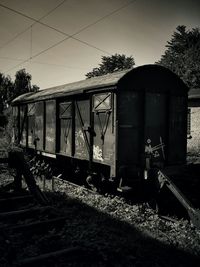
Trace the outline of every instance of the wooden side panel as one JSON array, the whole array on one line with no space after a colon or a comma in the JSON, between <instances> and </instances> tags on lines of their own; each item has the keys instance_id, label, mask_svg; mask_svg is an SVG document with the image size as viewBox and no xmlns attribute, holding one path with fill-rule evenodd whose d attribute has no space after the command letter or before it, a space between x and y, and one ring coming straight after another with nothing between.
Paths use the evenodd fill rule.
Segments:
<instances>
[{"instance_id":1,"label":"wooden side panel","mask_svg":"<svg viewBox=\"0 0 200 267\"><path fill-rule=\"evenodd\" d=\"M90 136L89 132L90 122L90 102L88 98L87 100L85 100L75 101L75 157L80 159L89 160L90 149Z\"/></svg>"},{"instance_id":2,"label":"wooden side panel","mask_svg":"<svg viewBox=\"0 0 200 267\"><path fill-rule=\"evenodd\" d=\"M35 137L35 103L31 103L33 104L28 104L28 147L33 148L35 147L34 143Z\"/></svg>"},{"instance_id":3,"label":"wooden side panel","mask_svg":"<svg viewBox=\"0 0 200 267\"><path fill-rule=\"evenodd\" d=\"M44 140L43 142L44 134L44 104L43 102L39 102L37 103L36 104L35 122L35 132L36 148L39 150L43 150L43 146Z\"/></svg>"},{"instance_id":4,"label":"wooden side panel","mask_svg":"<svg viewBox=\"0 0 200 267\"><path fill-rule=\"evenodd\" d=\"M27 136L27 105L24 105L20 106L20 134L19 132L20 136L20 144L24 146L26 146Z\"/></svg>"},{"instance_id":5,"label":"wooden side panel","mask_svg":"<svg viewBox=\"0 0 200 267\"><path fill-rule=\"evenodd\" d=\"M72 102L63 102L59 104L59 116L60 124L59 122L60 128L60 143L59 152L68 156L72 156Z\"/></svg>"},{"instance_id":6,"label":"wooden side panel","mask_svg":"<svg viewBox=\"0 0 200 267\"><path fill-rule=\"evenodd\" d=\"M94 130L93 151L93 161L102 163L112 165L115 157L115 139L113 105L113 96L112 94L108 92L109 93L105 93L94 95L93 98L93 103L94 125Z\"/></svg>"},{"instance_id":7,"label":"wooden side panel","mask_svg":"<svg viewBox=\"0 0 200 267\"><path fill-rule=\"evenodd\" d=\"M45 118L46 118L45 121L46 126L45 129L46 129L45 136L45 151L55 153L55 146L56 122L56 104L55 100L50 100L52 101L46 101L45 108L46 113Z\"/></svg>"}]
</instances>

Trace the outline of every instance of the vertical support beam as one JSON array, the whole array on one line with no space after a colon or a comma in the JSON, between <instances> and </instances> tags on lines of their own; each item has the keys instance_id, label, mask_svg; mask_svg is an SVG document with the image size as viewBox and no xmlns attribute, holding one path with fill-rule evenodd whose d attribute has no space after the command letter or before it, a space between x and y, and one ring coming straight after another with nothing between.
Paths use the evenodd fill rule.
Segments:
<instances>
[{"instance_id":1,"label":"vertical support beam","mask_svg":"<svg viewBox=\"0 0 200 267\"><path fill-rule=\"evenodd\" d=\"M60 126L61 128L60 124L59 111L59 103L57 99L56 101L56 127L55 132L56 130L55 139L55 153L58 153L60 150L60 130L61 132Z\"/></svg>"},{"instance_id":2,"label":"vertical support beam","mask_svg":"<svg viewBox=\"0 0 200 267\"><path fill-rule=\"evenodd\" d=\"M71 152L72 152L71 156L74 157L75 153L75 118L76 114L75 109L75 103L73 99L72 104L72 141Z\"/></svg>"},{"instance_id":3,"label":"vertical support beam","mask_svg":"<svg viewBox=\"0 0 200 267\"><path fill-rule=\"evenodd\" d=\"M144 150L145 144L145 137L146 119L146 94L145 90L142 90L140 94L140 92L136 92L139 94L141 103L141 109L137 112L139 112L138 117L139 115L141 119L140 122L140 140L140 144L138 153L140 165L143 168L145 168L145 148Z\"/></svg>"},{"instance_id":4,"label":"vertical support beam","mask_svg":"<svg viewBox=\"0 0 200 267\"><path fill-rule=\"evenodd\" d=\"M167 133L165 137L166 138L165 142L166 144L164 148L165 154L165 164L168 164L169 160L169 151L170 141L169 143L170 137L170 130L169 132L170 126L170 109L171 97L169 93L167 93L166 98L166 118L167 126L166 133Z\"/></svg>"},{"instance_id":5,"label":"vertical support beam","mask_svg":"<svg viewBox=\"0 0 200 267\"><path fill-rule=\"evenodd\" d=\"M46 137L45 139L46 135L46 103L47 102L43 101L43 150L45 150L46 142Z\"/></svg>"},{"instance_id":6,"label":"vertical support beam","mask_svg":"<svg viewBox=\"0 0 200 267\"><path fill-rule=\"evenodd\" d=\"M94 134L93 136L94 130L94 113L92 111L93 107L92 109L92 103L93 103L92 99L92 95L90 95L89 104L90 102L90 109L89 113L90 113L89 117L90 123L90 128L88 132L89 132L89 172L92 172L93 154L93 150Z\"/></svg>"},{"instance_id":7,"label":"vertical support beam","mask_svg":"<svg viewBox=\"0 0 200 267\"><path fill-rule=\"evenodd\" d=\"M18 128L17 135L17 144L21 143L20 142L20 106L17 106L18 110L17 114L18 112L17 119L17 130Z\"/></svg>"}]
</instances>

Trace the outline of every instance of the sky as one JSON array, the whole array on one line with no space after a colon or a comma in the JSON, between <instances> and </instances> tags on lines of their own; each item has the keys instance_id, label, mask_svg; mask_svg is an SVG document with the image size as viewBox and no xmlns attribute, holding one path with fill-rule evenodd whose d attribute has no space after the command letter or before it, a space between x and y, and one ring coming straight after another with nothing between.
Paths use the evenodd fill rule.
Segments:
<instances>
[{"instance_id":1,"label":"sky","mask_svg":"<svg viewBox=\"0 0 200 267\"><path fill-rule=\"evenodd\" d=\"M185 25L188 30L192 28L200 27L200 0L194 0L87 0L0 0L0 72L10 76L14 80L15 72L23 68L32 75L32 83L43 89L80 80L85 79L85 74L90 71L100 63L102 56L109 56L117 53L133 57L137 66L147 64L152 64L160 59L166 48L166 45L178 25Z\"/></svg>"}]
</instances>

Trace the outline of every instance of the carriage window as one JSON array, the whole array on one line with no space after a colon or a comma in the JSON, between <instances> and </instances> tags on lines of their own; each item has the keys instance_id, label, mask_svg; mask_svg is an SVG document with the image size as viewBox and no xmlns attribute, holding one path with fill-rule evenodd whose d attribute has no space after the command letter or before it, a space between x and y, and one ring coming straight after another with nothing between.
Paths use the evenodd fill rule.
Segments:
<instances>
[{"instance_id":1,"label":"carriage window","mask_svg":"<svg viewBox=\"0 0 200 267\"><path fill-rule=\"evenodd\" d=\"M64 102L59 104L59 110L60 128L60 149L59 149L61 153L65 153L67 155L71 156L72 142L72 103L70 102Z\"/></svg>"},{"instance_id":2,"label":"carriage window","mask_svg":"<svg viewBox=\"0 0 200 267\"><path fill-rule=\"evenodd\" d=\"M112 103L111 98L111 93L104 93L102 94L94 95L93 98L93 112L102 112L111 110L112 106L111 101Z\"/></svg>"}]
</instances>

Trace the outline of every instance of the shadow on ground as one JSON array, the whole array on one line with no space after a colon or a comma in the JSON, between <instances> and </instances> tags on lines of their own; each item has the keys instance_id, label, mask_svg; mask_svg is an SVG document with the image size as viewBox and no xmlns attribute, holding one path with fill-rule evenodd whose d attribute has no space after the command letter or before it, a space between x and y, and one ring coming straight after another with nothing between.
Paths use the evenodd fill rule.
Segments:
<instances>
[{"instance_id":1,"label":"shadow on ground","mask_svg":"<svg viewBox=\"0 0 200 267\"><path fill-rule=\"evenodd\" d=\"M1 237L0 243L2 244L0 251L5 264L9 257L10 262L7 266L15 266L15 263L27 258L51 252L56 250L69 249L65 256L58 255L48 260L44 259L37 262L29 262L22 265L31 266L88 266L138 266L147 267L192 266L199 266L198 262L200 258L180 250L175 247L166 245L152 238L146 234L138 231L135 227L114 218L76 200L57 194L50 194L54 204L59 210L65 214L66 220L63 226L59 230L55 228L48 230L44 229L43 233L37 234L33 232L14 233L10 234L6 233Z\"/></svg>"}]
</instances>

